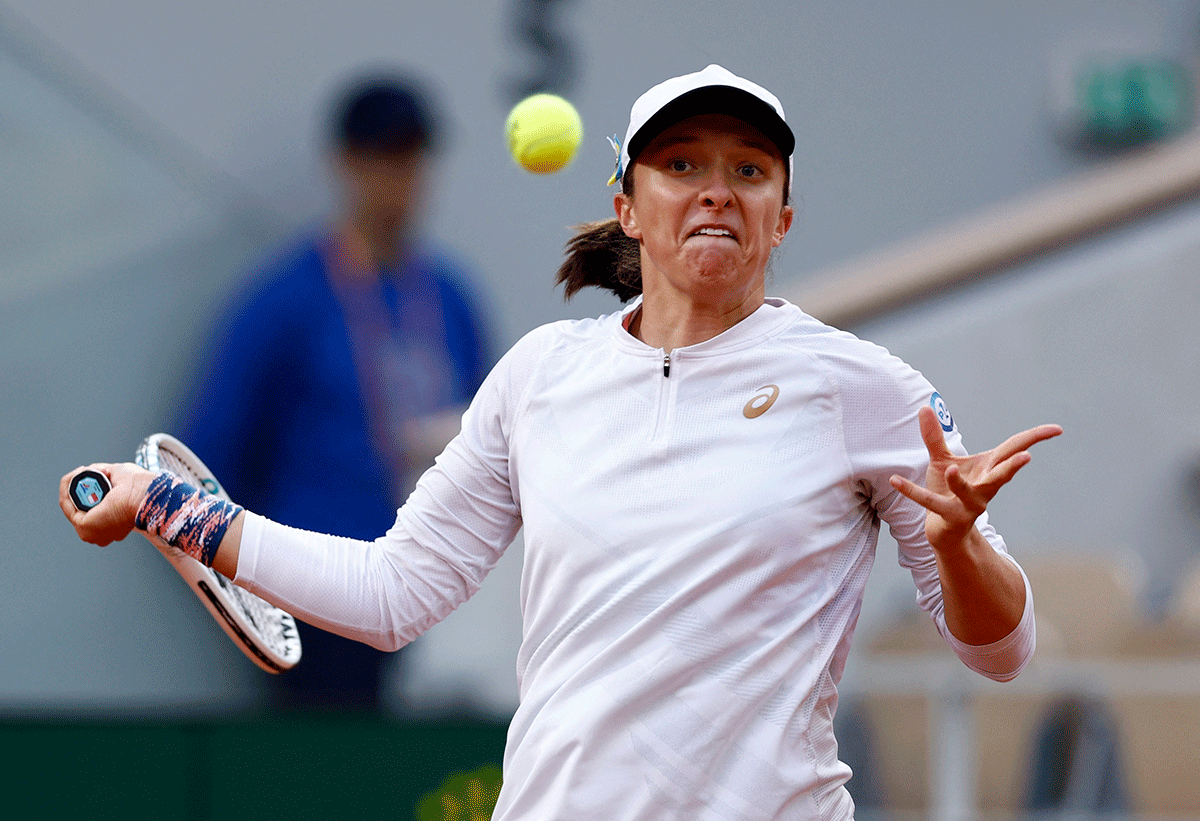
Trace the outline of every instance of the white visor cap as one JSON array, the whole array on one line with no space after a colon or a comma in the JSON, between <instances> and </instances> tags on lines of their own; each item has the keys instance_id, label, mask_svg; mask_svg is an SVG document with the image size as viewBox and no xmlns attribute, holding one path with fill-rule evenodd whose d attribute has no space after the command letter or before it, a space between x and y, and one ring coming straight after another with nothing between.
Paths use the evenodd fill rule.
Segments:
<instances>
[{"instance_id":1,"label":"white visor cap","mask_svg":"<svg viewBox=\"0 0 1200 821\"><path fill-rule=\"evenodd\" d=\"M620 147L617 171L612 181L618 181L641 151L660 133L676 123L691 116L717 113L730 115L746 122L761 132L776 145L787 162L789 174L789 197L793 167L794 135L786 121L783 108L778 98L766 89L715 64L711 64L701 71L670 78L652 87L634 102L625 138Z\"/></svg>"}]
</instances>

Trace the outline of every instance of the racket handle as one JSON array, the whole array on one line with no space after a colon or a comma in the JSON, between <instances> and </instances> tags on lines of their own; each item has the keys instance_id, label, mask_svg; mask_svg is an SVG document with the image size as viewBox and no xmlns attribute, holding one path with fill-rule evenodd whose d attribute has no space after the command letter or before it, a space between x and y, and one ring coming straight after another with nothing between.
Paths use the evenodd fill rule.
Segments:
<instances>
[{"instance_id":1,"label":"racket handle","mask_svg":"<svg viewBox=\"0 0 1200 821\"><path fill-rule=\"evenodd\" d=\"M95 507L111 490L111 483L104 474L91 470L84 470L79 473L70 481L69 494L74 504L80 511L85 512Z\"/></svg>"}]
</instances>

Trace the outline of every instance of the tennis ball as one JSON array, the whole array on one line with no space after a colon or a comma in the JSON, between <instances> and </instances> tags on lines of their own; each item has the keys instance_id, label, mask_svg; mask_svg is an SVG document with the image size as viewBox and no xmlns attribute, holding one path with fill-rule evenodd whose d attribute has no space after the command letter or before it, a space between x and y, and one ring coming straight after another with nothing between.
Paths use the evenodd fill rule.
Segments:
<instances>
[{"instance_id":1,"label":"tennis ball","mask_svg":"<svg viewBox=\"0 0 1200 821\"><path fill-rule=\"evenodd\" d=\"M513 107L507 118L506 131L509 150L516 162L530 172L541 174L557 172L571 162L583 136L582 120L573 105L562 97L547 93L539 93L526 98Z\"/></svg>"}]
</instances>

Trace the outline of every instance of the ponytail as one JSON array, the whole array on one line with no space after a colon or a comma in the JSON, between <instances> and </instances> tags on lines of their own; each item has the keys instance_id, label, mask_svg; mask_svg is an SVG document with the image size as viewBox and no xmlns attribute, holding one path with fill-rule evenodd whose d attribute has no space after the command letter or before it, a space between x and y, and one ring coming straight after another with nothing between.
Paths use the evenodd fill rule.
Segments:
<instances>
[{"instance_id":1,"label":"ponytail","mask_svg":"<svg viewBox=\"0 0 1200 821\"><path fill-rule=\"evenodd\" d=\"M625 234L617 219L577 225L576 234L566 245L567 257L557 272L556 284L564 284L564 298L568 300L583 287L592 286L610 290L624 303L642 293L639 243Z\"/></svg>"},{"instance_id":2,"label":"ponytail","mask_svg":"<svg viewBox=\"0 0 1200 821\"><path fill-rule=\"evenodd\" d=\"M564 299L568 300L583 287L592 286L612 291L624 303L642 293L640 243L626 235L616 218L576 226L576 234L566 245L567 257L557 272L556 284L564 284ZM621 177L622 194L633 196L633 174L627 173Z\"/></svg>"}]
</instances>

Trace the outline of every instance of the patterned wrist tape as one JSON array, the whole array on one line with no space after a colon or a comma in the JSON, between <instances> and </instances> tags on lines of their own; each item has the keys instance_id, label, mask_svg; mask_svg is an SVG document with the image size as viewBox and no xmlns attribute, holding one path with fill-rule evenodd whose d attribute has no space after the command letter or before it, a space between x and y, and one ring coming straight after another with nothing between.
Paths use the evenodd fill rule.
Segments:
<instances>
[{"instance_id":1,"label":"patterned wrist tape","mask_svg":"<svg viewBox=\"0 0 1200 821\"><path fill-rule=\"evenodd\" d=\"M136 527L191 556L210 568L221 541L232 521L243 508L231 502L200 491L173 475L165 472L159 474L152 482L135 518Z\"/></svg>"}]
</instances>

